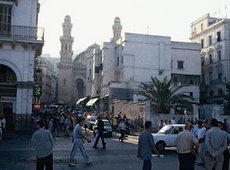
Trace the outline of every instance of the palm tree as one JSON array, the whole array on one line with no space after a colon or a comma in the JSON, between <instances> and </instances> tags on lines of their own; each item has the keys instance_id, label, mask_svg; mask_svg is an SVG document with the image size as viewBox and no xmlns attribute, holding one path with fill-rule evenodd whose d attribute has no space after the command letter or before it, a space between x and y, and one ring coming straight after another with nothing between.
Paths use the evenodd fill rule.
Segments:
<instances>
[{"instance_id":1,"label":"palm tree","mask_svg":"<svg viewBox=\"0 0 230 170\"><path fill-rule=\"evenodd\" d=\"M189 85L179 85L177 86L174 82L173 84L172 77L169 81L167 77L165 77L162 81L155 78L151 77L152 82L149 84L142 83L139 86L142 90L136 93L146 98L141 101L150 101L150 105L153 106L154 111L157 113L166 114L170 113L170 108L174 108L174 109L183 111L185 109L191 111L193 107L192 106L192 101L195 99L191 96L189 96L183 93L178 93L177 91L183 87L187 86Z\"/></svg>"}]
</instances>

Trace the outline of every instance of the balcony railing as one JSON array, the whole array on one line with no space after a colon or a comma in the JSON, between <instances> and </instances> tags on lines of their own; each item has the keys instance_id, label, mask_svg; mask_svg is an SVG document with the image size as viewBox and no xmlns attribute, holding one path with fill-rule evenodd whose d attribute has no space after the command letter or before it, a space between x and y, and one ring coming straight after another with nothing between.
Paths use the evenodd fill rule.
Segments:
<instances>
[{"instance_id":1,"label":"balcony railing","mask_svg":"<svg viewBox=\"0 0 230 170\"><path fill-rule=\"evenodd\" d=\"M11 25L12 26L8 26L8 28L3 30L0 29L0 38L9 39L18 40L35 41L44 41L44 28L34 27L25 26L21 26Z\"/></svg>"}]
</instances>

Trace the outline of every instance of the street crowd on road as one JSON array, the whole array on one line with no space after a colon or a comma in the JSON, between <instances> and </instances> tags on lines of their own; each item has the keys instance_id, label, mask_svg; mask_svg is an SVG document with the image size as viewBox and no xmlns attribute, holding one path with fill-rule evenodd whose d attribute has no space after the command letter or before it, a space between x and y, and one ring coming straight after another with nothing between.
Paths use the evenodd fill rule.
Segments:
<instances>
[{"instance_id":1,"label":"street crowd on road","mask_svg":"<svg viewBox=\"0 0 230 170\"><path fill-rule=\"evenodd\" d=\"M43 170L45 166L47 170L53 169L52 161L53 157L53 151L52 153L55 137L63 136L68 137L72 137L73 146L72 150L70 154L69 165L71 166L75 166L74 158L77 151L79 149L81 153L87 164L90 164L94 161L86 153L84 146L84 140L91 144L91 140L87 136L83 134L83 129L85 129L85 133L89 127L89 121L91 117L96 117L97 121L98 121L97 125L93 130L95 138L92 148L97 149L100 142L102 143L102 149L106 149L106 143L104 137L104 120L109 121L112 127L113 132L120 133L119 141L123 142L125 138L130 132L130 128L135 131L141 131L143 128L143 119L139 116L132 121L127 118L126 114L120 112L116 115L110 114L107 112L84 112L71 106L53 107L42 107L42 109L35 111L31 118L32 132L32 144L34 145L37 158L37 162L36 164L37 170Z\"/></svg>"},{"instance_id":2,"label":"street crowd on road","mask_svg":"<svg viewBox=\"0 0 230 170\"><path fill-rule=\"evenodd\" d=\"M32 134L35 132L36 128L36 120L40 120L40 119L44 121L44 128L48 130L53 134L54 138L57 136L63 135L67 137L70 137L73 130L77 123L77 121L80 117L84 117L85 118L85 122L83 126L84 130L86 131L89 126L89 121L91 117L94 117L101 116L102 119L105 119L109 121L112 127L113 132L120 133L122 138L125 138L125 135L127 135L131 133L135 133L136 131L140 131L144 128L143 123L143 117L139 116L132 120L131 120L127 117L125 113L123 113L119 112L119 113L115 115L107 112L100 112L92 111L84 112L71 106L52 107L46 106L47 107L43 107L38 111L34 112L34 114L32 114L31 122L32 128ZM122 139L121 142L123 141Z\"/></svg>"},{"instance_id":3,"label":"street crowd on road","mask_svg":"<svg viewBox=\"0 0 230 170\"><path fill-rule=\"evenodd\" d=\"M159 153L155 145L153 136L151 134L152 124L150 121L146 121L143 127L143 118L137 117L133 120L129 120L125 114L120 112L116 115L100 112L80 112L69 107L65 107L61 109L52 109L33 116L31 120L33 133L32 142L35 147L37 155L37 168L43 169L45 165L48 169L53 167L49 163L53 156L52 149L55 138L62 131L66 137L72 136L73 147L70 156L69 166L75 166L74 158L77 151L79 149L87 164L90 164L94 161L86 153L84 146L84 139L90 144L91 140L83 134L83 129L88 127L90 117L96 117L98 122L97 126L94 130L95 138L91 148L97 149L100 142L102 145L102 149L106 149L106 142L104 138L104 119L108 120L111 124L112 128L115 133L120 133L119 141L123 142L127 134L129 134L131 129L142 131L139 137L138 146L138 157L143 159L143 170L151 170L151 164L152 150L160 157ZM229 162L229 157L228 144L230 141L230 136L227 131L228 129L227 119L223 122L213 119L209 122L206 120L201 121L196 119L194 121L180 118L177 122L174 116L171 120L161 120L158 127L160 129L166 125L171 124L185 124L185 129L181 129L179 134L177 136L176 141L179 164L179 170L195 170L195 161L199 166L203 166L207 170L228 170ZM37 138L42 138L43 142L37 143ZM38 153L43 153L44 147L47 153L43 155ZM198 157L196 158L196 152L198 152ZM39 125L39 121L44 123ZM136 128L131 128L133 124Z\"/></svg>"}]
</instances>

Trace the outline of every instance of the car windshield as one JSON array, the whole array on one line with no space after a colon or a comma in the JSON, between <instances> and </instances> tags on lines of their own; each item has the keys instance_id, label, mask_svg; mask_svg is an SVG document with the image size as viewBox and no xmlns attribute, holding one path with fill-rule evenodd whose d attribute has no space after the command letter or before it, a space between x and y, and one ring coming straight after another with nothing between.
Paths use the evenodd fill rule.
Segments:
<instances>
[{"instance_id":1,"label":"car windshield","mask_svg":"<svg viewBox=\"0 0 230 170\"><path fill-rule=\"evenodd\" d=\"M173 127L171 126L166 126L168 125L164 126L164 127L160 129L158 133L161 134L169 134L171 131Z\"/></svg>"},{"instance_id":2,"label":"car windshield","mask_svg":"<svg viewBox=\"0 0 230 170\"><path fill-rule=\"evenodd\" d=\"M104 126L110 126L110 122L108 121L102 121L104 122Z\"/></svg>"}]
</instances>

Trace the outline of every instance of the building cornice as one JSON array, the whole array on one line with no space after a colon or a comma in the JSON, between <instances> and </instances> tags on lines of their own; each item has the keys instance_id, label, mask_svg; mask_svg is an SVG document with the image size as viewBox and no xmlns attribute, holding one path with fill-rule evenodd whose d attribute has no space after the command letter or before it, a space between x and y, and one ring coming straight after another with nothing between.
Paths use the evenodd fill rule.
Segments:
<instances>
[{"instance_id":1,"label":"building cornice","mask_svg":"<svg viewBox=\"0 0 230 170\"><path fill-rule=\"evenodd\" d=\"M226 24L230 24L229 20L227 19L222 19L221 21L217 22L217 23L212 25L208 27L206 27L208 28L203 31L193 35L193 36L190 37L190 41L191 40L204 34L207 34L210 30L223 24L223 25Z\"/></svg>"}]
</instances>

